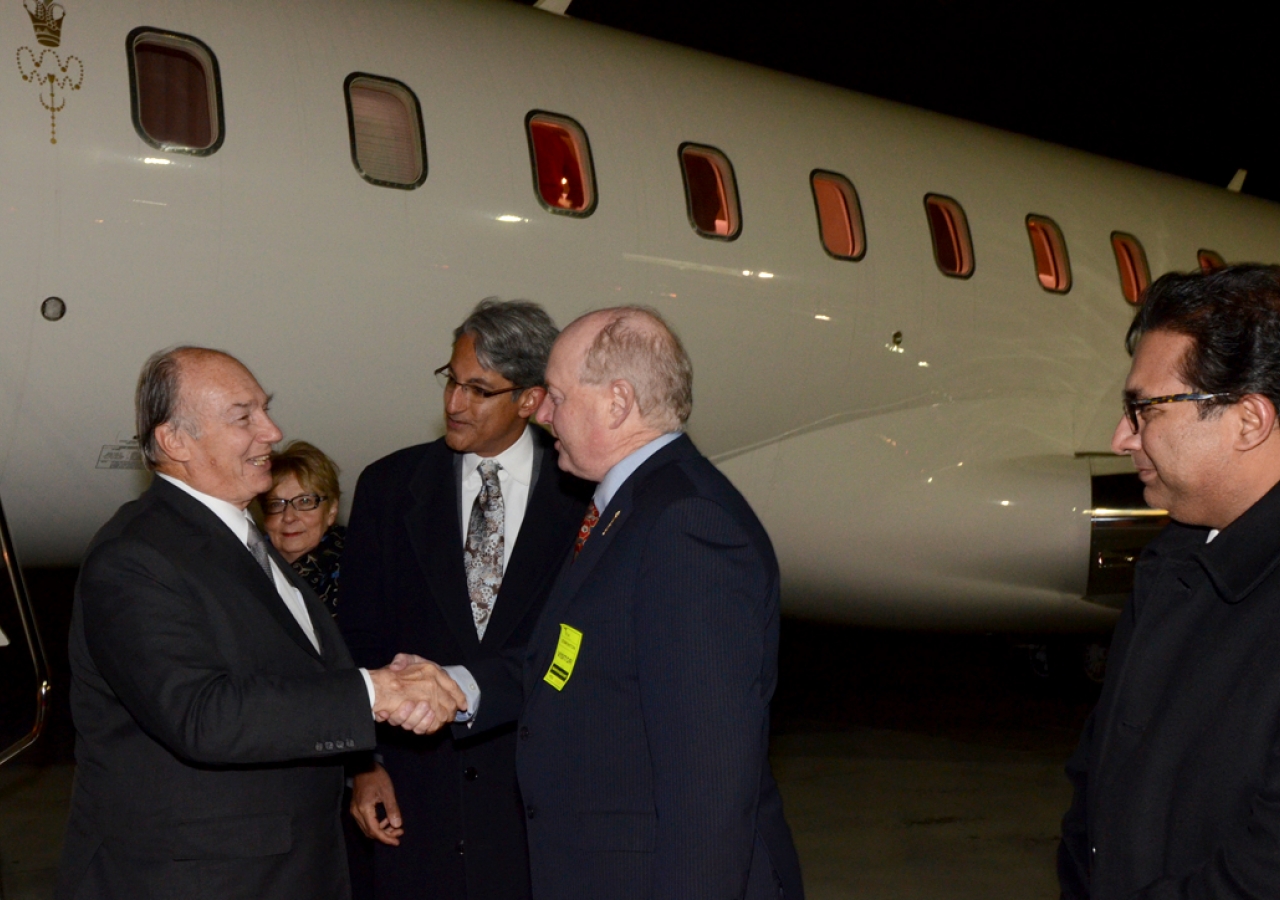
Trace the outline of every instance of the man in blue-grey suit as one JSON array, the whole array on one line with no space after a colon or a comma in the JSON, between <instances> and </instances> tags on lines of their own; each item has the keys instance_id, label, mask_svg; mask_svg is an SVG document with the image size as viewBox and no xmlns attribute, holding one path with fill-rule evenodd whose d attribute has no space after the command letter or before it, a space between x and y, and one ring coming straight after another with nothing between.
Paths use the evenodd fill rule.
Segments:
<instances>
[{"instance_id":1,"label":"man in blue-grey suit","mask_svg":"<svg viewBox=\"0 0 1280 900\"><path fill-rule=\"evenodd\" d=\"M556 435L560 468L598 484L575 549L555 584L524 657L525 704L518 730L517 767L526 811L534 900L621 898L803 898L799 864L767 757L770 701L775 687L779 615L779 572L769 538L740 493L701 455L682 431L692 406L692 368L679 340L653 310L619 307L588 314L568 326L554 345L547 371L547 395L536 415Z\"/></svg>"}]
</instances>

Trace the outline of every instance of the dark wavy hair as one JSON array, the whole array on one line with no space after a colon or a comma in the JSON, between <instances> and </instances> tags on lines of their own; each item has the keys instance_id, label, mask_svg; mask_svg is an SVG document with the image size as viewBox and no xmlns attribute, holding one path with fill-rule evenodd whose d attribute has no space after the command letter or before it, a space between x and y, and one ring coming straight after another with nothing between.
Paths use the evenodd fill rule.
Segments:
<instances>
[{"instance_id":1,"label":"dark wavy hair","mask_svg":"<svg viewBox=\"0 0 1280 900\"><path fill-rule=\"evenodd\" d=\"M1280 410L1280 266L1243 263L1207 273L1167 273L1149 286L1126 337L1126 346L1131 356L1142 336L1150 332L1163 331L1186 335L1193 342L1180 366L1182 380L1195 391L1227 395L1201 404L1202 417L1251 393L1265 396Z\"/></svg>"}]
</instances>

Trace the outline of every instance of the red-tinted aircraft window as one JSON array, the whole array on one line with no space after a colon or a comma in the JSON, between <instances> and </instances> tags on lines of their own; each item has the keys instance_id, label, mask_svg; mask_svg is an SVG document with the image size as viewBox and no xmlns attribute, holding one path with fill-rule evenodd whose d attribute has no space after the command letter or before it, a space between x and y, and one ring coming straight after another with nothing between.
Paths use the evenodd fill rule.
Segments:
<instances>
[{"instance_id":1,"label":"red-tinted aircraft window","mask_svg":"<svg viewBox=\"0 0 1280 900\"><path fill-rule=\"evenodd\" d=\"M1226 267L1227 264L1221 255L1214 251L1206 249L1202 249L1198 251L1198 263L1202 272L1207 273L1219 270Z\"/></svg>"},{"instance_id":2,"label":"red-tinted aircraft window","mask_svg":"<svg viewBox=\"0 0 1280 900\"><path fill-rule=\"evenodd\" d=\"M526 120L536 194L543 207L553 212L583 216L590 215L596 204L593 167L587 136L581 126L572 119L547 113L533 112Z\"/></svg>"},{"instance_id":3,"label":"red-tinted aircraft window","mask_svg":"<svg viewBox=\"0 0 1280 900\"><path fill-rule=\"evenodd\" d=\"M820 234L823 245L829 254L840 259L859 260L865 253L865 236L858 195L851 182L843 176L832 172L816 170L811 174L811 185L817 210Z\"/></svg>"},{"instance_id":4,"label":"red-tinted aircraft window","mask_svg":"<svg viewBox=\"0 0 1280 900\"><path fill-rule=\"evenodd\" d=\"M1026 223L1030 239L1039 282L1045 290L1064 294L1069 291L1072 283L1070 266L1065 242L1060 229L1054 221L1046 217L1034 215L1027 215Z\"/></svg>"},{"instance_id":5,"label":"red-tinted aircraft window","mask_svg":"<svg viewBox=\"0 0 1280 900\"><path fill-rule=\"evenodd\" d=\"M688 215L694 230L705 237L732 240L740 234L741 218L733 169L725 154L711 147L684 143L679 149L685 186Z\"/></svg>"},{"instance_id":6,"label":"red-tinted aircraft window","mask_svg":"<svg viewBox=\"0 0 1280 900\"><path fill-rule=\"evenodd\" d=\"M426 177L425 137L417 97L404 83L395 80L353 72L346 80L345 86L352 157L358 172L368 181L379 186L412 189L422 184Z\"/></svg>"},{"instance_id":7,"label":"red-tinted aircraft window","mask_svg":"<svg viewBox=\"0 0 1280 900\"><path fill-rule=\"evenodd\" d=\"M974 256L967 218L962 208L955 200L944 196L931 194L924 197L932 236L935 259L939 268L944 274L955 277L969 277L974 271Z\"/></svg>"},{"instance_id":8,"label":"red-tinted aircraft window","mask_svg":"<svg viewBox=\"0 0 1280 900\"><path fill-rule=\"evenodd\" d=\"M1143 293L1150 283L1150 273L1144 249L1136 237L1124 233L1114 232L1111 237L1123 294L1128 302L1135 305L1141 302Z\"/></svg>"},{"instance_id":9,"label":"red-tinted aircraft window","mask_svg":"<svg viewBox=\"0 0 1280 900\"><path fill-rule=\"evenodd\" d=\"M203 155L214 153L222 143L222 117L218 66L212 50L194 37L136 28L127 39L134 125L140 136L151 145L163 150Z\"/></svg>"}]
</instances>

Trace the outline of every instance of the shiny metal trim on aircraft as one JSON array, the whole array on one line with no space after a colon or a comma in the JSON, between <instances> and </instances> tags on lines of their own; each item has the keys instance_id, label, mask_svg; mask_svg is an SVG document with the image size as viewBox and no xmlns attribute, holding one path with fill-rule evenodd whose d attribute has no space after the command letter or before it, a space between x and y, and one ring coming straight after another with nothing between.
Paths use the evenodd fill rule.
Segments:
<instances>
[{"instance_id":1,"label":"shiny metal trim on aircraft","mask_svg":"<svg viewBox=\"0 0 1280 900\"><path fill-rule=\"evenodd\" d=\"M35 699L36 704L34 724L29 732L11 745L0 750L0 766L5 763L33 744L43 731L48 712L48 696L52 686L49 669L39 632L19 564L13 550L13 545L2 505L0 503L0 552L17 606L38 686Z\"/></svg>"}]
</instances>

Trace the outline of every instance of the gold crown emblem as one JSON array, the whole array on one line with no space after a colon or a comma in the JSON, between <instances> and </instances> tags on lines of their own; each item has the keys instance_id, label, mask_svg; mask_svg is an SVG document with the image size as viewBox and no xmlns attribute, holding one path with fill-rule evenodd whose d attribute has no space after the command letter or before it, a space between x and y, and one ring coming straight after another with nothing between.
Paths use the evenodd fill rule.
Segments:
<instances>
[{"instance_id":1,"label":"gold crown emblem","mask_svg":"<svg viewBox=\"0 0 1280 900\"><path fill-rule=\"evenodd\" d=\"M62 25L65 17L65 10L58 2L47 3L43 0L24 0L24 6L30 17L37 42L41 45L55 48L60 46Z\"/></svg>"}]
</instances>

